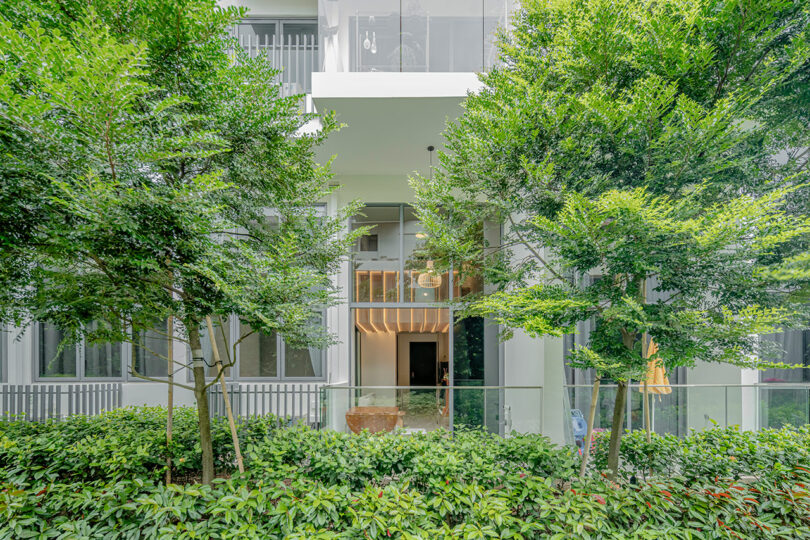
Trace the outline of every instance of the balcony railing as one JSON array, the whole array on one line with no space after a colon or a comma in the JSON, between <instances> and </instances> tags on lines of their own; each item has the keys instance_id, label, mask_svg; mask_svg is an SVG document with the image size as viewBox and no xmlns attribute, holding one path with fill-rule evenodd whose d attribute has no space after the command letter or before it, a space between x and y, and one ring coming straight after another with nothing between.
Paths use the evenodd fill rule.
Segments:
<instances>
[{"instance_id":1,"label":"balcony railing","mask_svg":"<svg viewBox=\"0 0 810 540\"><path fill-rule=\"evenodd\" d=\"M318 71L319 50L317 33L315 24L296 23L294 29L287 29L282 21L253 21L249 19L235 27L232 34L238 45L252 58L263 56L267 57L272 66L280 70L278 81L282 84L282 94L286 96L311 93L312 85L312 71Z\"/></svg>"},{"instance_id":2,"label":"balcony railing","mask_svg":"<svg viewBox=\"0 0 810 540\"><path fill-rule=\"evenodd\" d=\"M652 430L659 434L687 435L691 430L700 430L717 426L725 427L737 425L744 429L757 430L810 423L810 384L768 383L762 384L676 384L659 387L650 385L650 417ZM625 428L629 430L644 430L643 385L634 383L630 388L625 414ZM601 385L594 425L595 429L610 429L617 388L616 385ZM586 418L590 406L592 386L588 385L568 385L567 390L571 409L579 409ZM669 393L656 393L659 389Z\"/></svg>"},{"instance_id":3,"label":"balcony railing","mask_svg":"<svg viewBox=\"0 0 810 540\"><path fill-rule=\"evenodd\" d=\"M355 431L366 428L372 431L400 428L407 431L430 431L438 429L453 429L463 426L481 428L504 435L514 431L524 433L542 433L542 387L535 386L327 386L323 388L323 407L322 422L324 427L338 431Z\"/></svg>"}]
</instances>

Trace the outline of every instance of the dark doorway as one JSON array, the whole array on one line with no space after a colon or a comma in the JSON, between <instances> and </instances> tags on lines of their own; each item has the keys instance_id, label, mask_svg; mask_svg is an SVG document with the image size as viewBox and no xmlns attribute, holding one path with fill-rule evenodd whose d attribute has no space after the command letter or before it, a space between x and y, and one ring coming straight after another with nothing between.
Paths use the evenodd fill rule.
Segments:
<instances>
[{"instance_id":1,"label":"dark doorway","mask_svg":"<svg viewBox=\"0 0 810 540\"><path fill-rule=\"evenodd\" d=\"M437 358L437 342L410 342L409 347L410 381L410 386L436 386L438 381L436 372Z\"/></svg>"}]
</instances>

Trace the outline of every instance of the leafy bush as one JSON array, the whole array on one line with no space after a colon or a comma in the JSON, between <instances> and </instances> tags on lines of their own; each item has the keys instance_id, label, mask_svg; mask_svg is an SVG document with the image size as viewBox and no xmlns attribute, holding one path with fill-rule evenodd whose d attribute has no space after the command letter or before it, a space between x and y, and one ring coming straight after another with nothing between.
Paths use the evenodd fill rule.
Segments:
<instances>
[{"instance_id":1,"label":"leafy bush","mask_svg":"<svg viewBox=\"0 0 810 540\"><path fill-rule=\"evenodd\" d=\"M597 475L580 482L576 477L578 457L568 449L555 447L539 435L516 435L506 439L478 430L411 434L357 435L311 430L305 427L278 428L274 418L250 419L239 424L248 473L235 474L226 423L214 422L216 458L222 478L211 485L164 485L161 481L165 468L165 412L158 408L129 408L93 418L76 417L60 423L0 422L0 538L488 538L620 538L631 534L641 538L810 537L810 468L794 462L807 438L807 429L764 432L757 436L733 430L715 430L690 437L703 448L720 448L742 466L771 464L773 470L750 483L740 483L729 474L715 480L713 461L697 450L688 455L675 438L655 437L652 459L640 436L630 434L625 457L629 467L653 467L666 477L666 455L698 461L690 477L676 476L631 485L606 483ZM177 474L193 479L199 464L194 436L194 410L178 410L172 454ZM745 451L752 439L764 449Z\"/></svg>"},{"instance_id":2,"label":"leafy bush","mask_svg":"<svg viewBox=\"0 0 810 540\"><path fill-rule=\"evenodd\" d=\"M672 435L651 434L651 442L647 444L645 431L636 431L626 434L623 438L620 452L622 473L627 478L634 476L642 478L678 474L688 480L712 479L718 477L738 479L744 476L760 476L779 475L798 466L810 467L810 425L795 428L791 427L763 430L758 432L742 431L737 427L723 428L718 427L693 433L687 437L680 439ZM610 432L602 432L595 435L593 447L593 468L600 472L607 467L607 442Z\"/></svg>"}]
</instances>

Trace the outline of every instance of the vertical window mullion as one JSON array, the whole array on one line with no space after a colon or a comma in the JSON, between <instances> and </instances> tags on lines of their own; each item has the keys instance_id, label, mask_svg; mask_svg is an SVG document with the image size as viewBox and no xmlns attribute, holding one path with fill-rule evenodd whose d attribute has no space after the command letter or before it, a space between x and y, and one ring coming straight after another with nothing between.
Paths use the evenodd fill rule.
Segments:
<instances>
[{"instance_id":1,"label":"vertical window mullion","mask_svg":"<svg viewBox=\"0 0 810 540\"><path fill-rule=\"evenodd\" d=\"M76 370L76 376L77 380L84 380L84 375L85 371L84 366L85 361L86 343L86 338L82 336L82 339L76 343L75 347L76 351L76 359L77 363Z\"/></svg>"},{"instance_id":2,"label":"vertical window mullion","mask_svg":"<svg viewBox=\"0 0 810 540\"><path fill-rule=\"evenodd\" d=\"M285 369L285 360L284 356L285 348L282 336L278 333L276 334L277 338L276 340L277 352L276 356L277 366L277 376L279 380L283 380L286 376Z\"/></svg>"}]
</instances>

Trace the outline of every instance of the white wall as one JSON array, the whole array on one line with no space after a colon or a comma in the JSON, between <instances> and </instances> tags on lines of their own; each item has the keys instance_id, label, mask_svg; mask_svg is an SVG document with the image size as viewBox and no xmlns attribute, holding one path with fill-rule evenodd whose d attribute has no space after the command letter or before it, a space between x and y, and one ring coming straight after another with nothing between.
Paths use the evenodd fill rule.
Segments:
<instances>
[{"instance_id":1,"label":"white wall","mask_svg":"<svg viewBox=\"0 0 810 540\"><path fill-rule=\"evenodd\" d=\"M397 348L396 333L374 333L372 334L360 334L360 340L362 382L363 386L395 386L397 382L396 370Z\"/></svg>"},{"instance_id":2,"label":"white wall","mask_svg":"<svg viewBox=\"0 0 810 540\"><path fill-rule=\"evenodd\" d=\"M317 0L221 0L217 3L222 7L237 6L245 7L249 9L248 17L317 17Z\"/></svg>"}]
</instances>

